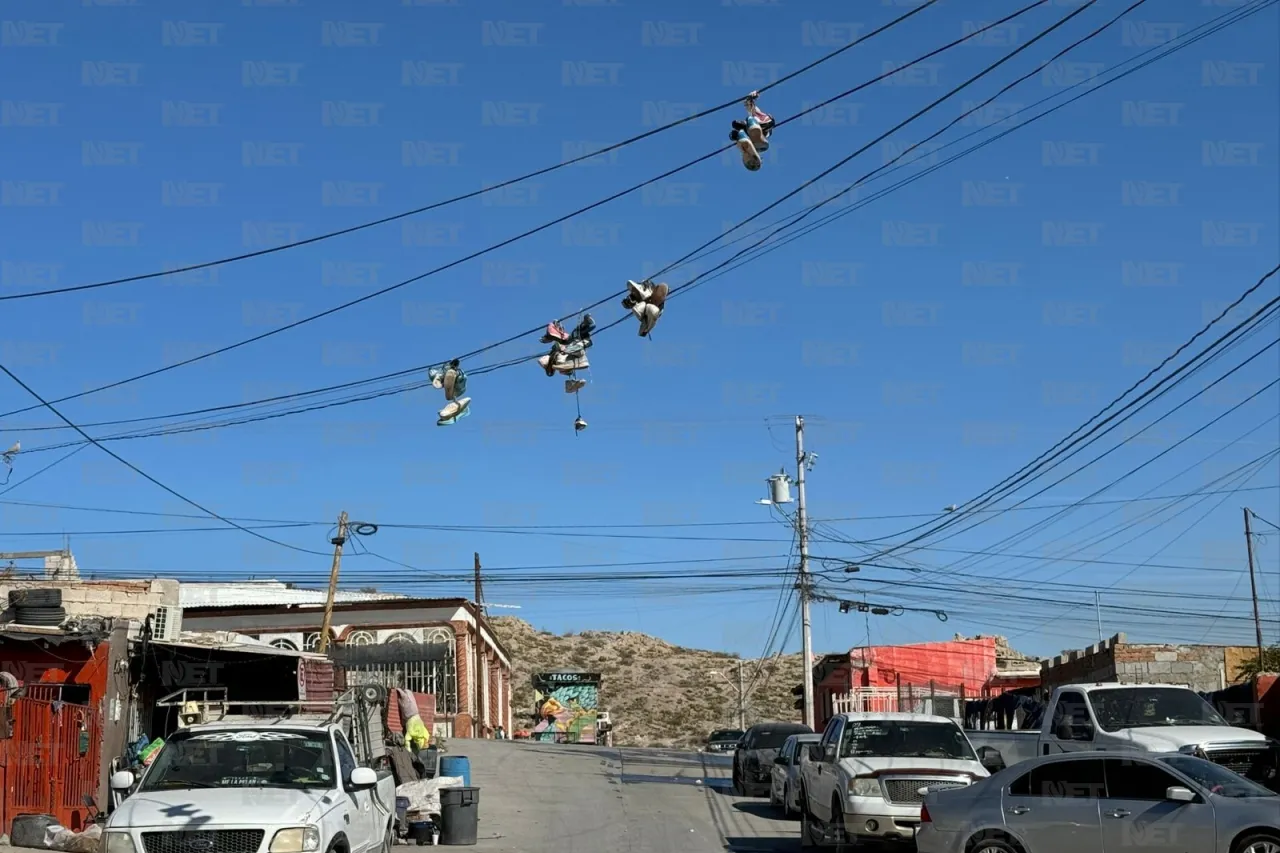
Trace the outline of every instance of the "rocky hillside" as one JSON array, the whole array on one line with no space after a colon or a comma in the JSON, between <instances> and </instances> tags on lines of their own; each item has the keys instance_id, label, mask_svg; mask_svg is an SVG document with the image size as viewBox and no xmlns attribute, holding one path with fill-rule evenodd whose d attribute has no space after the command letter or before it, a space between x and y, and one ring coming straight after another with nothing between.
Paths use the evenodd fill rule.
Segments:
<instances>
[{"instance_id":1,"label":"rocky hillside","mask_svg":"<svg viewBox=\"0 0 1280 853\"><path fill-rule=\"evenodd\" d=\"M601 706L610 711L614 724L616 745L690 747L701 743L712 729L737 726L737 657L725 653L682 648L641 633L587 631L563 636L539 630L516 617L498 617L490 619L501 640L513 654L513 708L518 726L532 726L533 697L531 674L567 668L602 673ZM747 683L760 666L761 673L749 699L747 724L764 720L800 720L791 689L802 681L801 655L790 655L759 662L750 659L743 663ZM711 673L722 672L727 680Z\"/></svg>"}]
</instances>

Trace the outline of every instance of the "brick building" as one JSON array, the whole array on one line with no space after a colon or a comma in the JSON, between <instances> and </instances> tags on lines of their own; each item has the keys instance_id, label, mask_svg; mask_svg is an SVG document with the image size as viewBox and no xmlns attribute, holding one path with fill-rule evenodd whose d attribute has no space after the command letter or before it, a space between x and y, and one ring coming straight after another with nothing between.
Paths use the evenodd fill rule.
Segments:
<instances>
[{"instance_id":1,"label":"brick building","mask_svg":"<svg viewBox=\"0 0 1280 853\"><path fill-rule=\"evenodd\" d=\"M498 725L511 732L511 658L473 602L459 598L425 599L392 594L343 592L335 599L329 642L339 688L365 683L378 683L436 697L433 720L424 720L436 734L448 737L489 737ZM233 631L284 649L315 650L319 645L326 591L296 588L276 582L182 584L183 626L190 631Z\"/></svg>"},{"instance_id":2,"label":"brick building","mask_svg":"<svg viewBox=\"0 0 1280 853\"><path fill-rule=\"evenodd\" d=\"M1107 640L1084 649L1070 651L1044 662L1041 669L1042 684L1047 691L1064 684L1097 682L1154 683L1181 684L1202 692L1213 692L1241 682L1238 676L1240 664L1257 656L1255 648L1209 645L1132 644L1128 642L1125 633L1119 633Z\"/></svg>"}]
</instances>

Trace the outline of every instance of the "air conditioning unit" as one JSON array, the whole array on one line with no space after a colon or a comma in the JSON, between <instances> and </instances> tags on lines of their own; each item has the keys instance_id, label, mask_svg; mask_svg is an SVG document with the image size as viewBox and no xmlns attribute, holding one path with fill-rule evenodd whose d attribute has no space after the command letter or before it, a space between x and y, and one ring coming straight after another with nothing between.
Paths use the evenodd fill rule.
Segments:
<instances>
[{"instance_id":1,"label":"air conditioning unit","mask_svg":"<svg viewBox=\"0 0 1280 853\"><path fill-rule=\"evenodd\" d=\"M152 614L151 629L153 639L164 641L174 641L179 639L182 631L182 611L180 607L174 606L158 606Z\"/></svg>"}]
</instances>

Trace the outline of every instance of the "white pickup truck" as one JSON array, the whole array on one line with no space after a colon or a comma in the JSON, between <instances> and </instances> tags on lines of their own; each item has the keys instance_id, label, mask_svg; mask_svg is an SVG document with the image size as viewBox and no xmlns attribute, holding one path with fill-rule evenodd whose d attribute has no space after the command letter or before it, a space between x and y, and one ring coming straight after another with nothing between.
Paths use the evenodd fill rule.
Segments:
<instances>
[{"instance_id":1,"label":"white pickup truck","mask_svg":"<svg viewBox=\"0 0 1280 853\"><path fill-rule=\"evenodd\" d=\"M801 843L805 847L828 846L869 841L911 843L920 824L921 804L928 789L964 787L988 775L961 727L948 718L921 714L893 713L855 713L835 715L829 722L819 742L811 746L809 762L802 764L799 797L802 818Z\"/></svg>"},{"instance_id":2,"label":"white pickup truck","mask_svg":"<svg viewBox=\"0 0 1280 853\"><path fill-rule=\"evenodd\" d=\"M1190 689L1178 685L1099 683L1061 686L1055 690L1044 714L1040 731L968 731L968 735L984 765L992 772L1036 756L1076 751L1134 751L1150 753L1182 753L1200 756L1274 789L1278 785L1277 764L1280 759L1280 744L1253 730L1231 726L1204 699Z\"/></svg>"},{"instance_id":3,"label":"white pickup truck","mask_svg":"<svg viewBox=\"0 0 1280 853\"><path fill-rule=\"evenodd\" d=\"M179 730L166 743L139 780L136 789L113 811L105 827L101 853L389 853L395 839L395 782L389 770L379 771L358 765L354 750L338 724L311 725L285 722L259 724L226 722L197 725ZM134 786L133 774L122 770L111 778L112 790L123 793Z\"/></svg>"}]
</instances>

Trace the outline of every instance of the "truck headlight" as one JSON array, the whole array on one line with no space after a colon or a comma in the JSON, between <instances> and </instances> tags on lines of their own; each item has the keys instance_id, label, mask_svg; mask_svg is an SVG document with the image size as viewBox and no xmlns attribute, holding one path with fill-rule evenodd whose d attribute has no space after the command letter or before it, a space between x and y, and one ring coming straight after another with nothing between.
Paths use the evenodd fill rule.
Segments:
<instances>
[{"instance_id":1,"label":"truck headlight","mask_svg":"<svg viewBox=\"0 0 1280 853\"><path fill-rule=\"evenodd\" d=\"M131 834L123 831L107 831L103 835L98 849L104 853L137 853Z\"/></svg>"},{"instance_id":2,"label":"truck headlight","mask_svg":"<svg viewBox=\"0 0 1280 853\"><path fill-rule=\"evenodd\" d=\"M849 784L849 792L851 796L883 799L882 791L878 780L873 778L863 778L859 777L851 780Z\"/></svg>"},{"instance_id":3,"label":"truck headlight","mask_svg":"<svg viewBox=\"0 0 1280 853\"><path fill-rule=\"evenodd\" d=\"M320 849L320 833L318 827L311 826L281 829L274 835L269 848L270 853L312 853Z\"/></svg>"}]
</instances>

